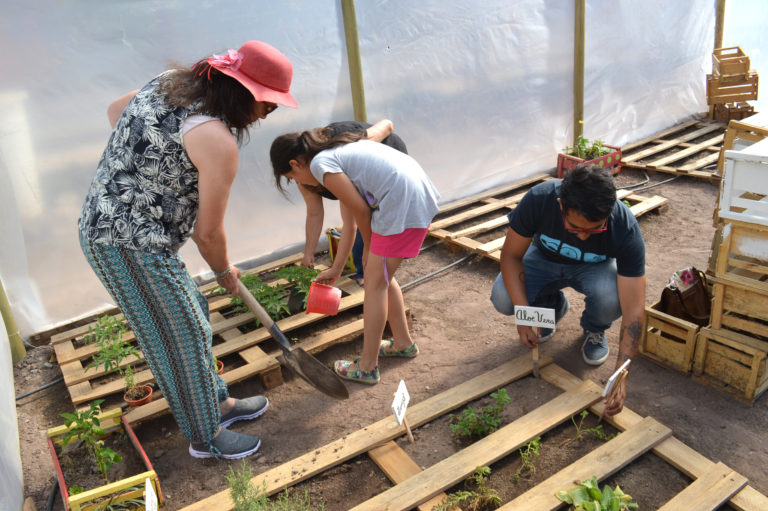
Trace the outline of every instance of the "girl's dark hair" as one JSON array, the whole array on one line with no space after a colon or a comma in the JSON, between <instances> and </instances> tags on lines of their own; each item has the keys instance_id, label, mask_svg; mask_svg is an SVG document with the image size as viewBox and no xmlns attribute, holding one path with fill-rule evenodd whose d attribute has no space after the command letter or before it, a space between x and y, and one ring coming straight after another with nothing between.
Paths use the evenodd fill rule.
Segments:
<instances>
[{"instance_id":1,"label":"girl's dark hair","mask_svg":"<svg viewBox=\"0 0 768 511\"><path fill-rule=\"evenodd\" d=\"M605 219L611 215L616 202L616 191L612 176L609 171L601 167L594 165L587 166L579 165L568 172L562 181L560 189L560 200L565 213L572 209L588 220L594 222Z\"/></svg>"},{"instance_id":2,"label":"girl's dark hair","mask_svg":"<svg viewBox=\"0 0 768 511\"><path fill-rule=\"evenodd\" d=\"M291 170L289 161L301 159L309 163L319 152L330 148L364 139L364 132L355 133L343 132L332 137L332 130L328 128L318 128L308 131L289 133L276 137L271 146L270 155L276 186L281 193L285 194L282 177Z\"/></svg>"},{"instance_id":3,"label":"girl's dark hair","mask_svg":"<svg viewBox=\"0 0 768 511\"><path fill-rule=\"evenodd\" d=\"M222 118L231 129L239 144L248 136L248 127L259 118L256 115L256 101L250 91L233 78L211 67L204 58L190 68L177 67L159 79L158 92L165 95L167 103L174 107L188 107L201 100L202 106L196 109L196 113Z\"/></svg>"}]
</instances>

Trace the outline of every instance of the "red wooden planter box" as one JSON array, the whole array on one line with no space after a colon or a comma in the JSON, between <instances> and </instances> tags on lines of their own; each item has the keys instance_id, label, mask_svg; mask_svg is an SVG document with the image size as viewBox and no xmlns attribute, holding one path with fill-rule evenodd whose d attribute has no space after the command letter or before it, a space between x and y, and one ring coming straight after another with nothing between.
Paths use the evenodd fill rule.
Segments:
<instances>
[{"instance_id":1,"label":"red wooden planter box","mask_svg":"<svg viewBox=\"0 0 768 511\"><path fill-rule=\"evenodd\" d=\"M603 146L614 150L613 151L592 160L584 160L574 156L558 153L557 174L558 178L562 178L566 172L581 164L590 165L596 165L607 168L614 176L620 172L621 164L621 147L603 144Z\"/></svg>"}]
</instances>

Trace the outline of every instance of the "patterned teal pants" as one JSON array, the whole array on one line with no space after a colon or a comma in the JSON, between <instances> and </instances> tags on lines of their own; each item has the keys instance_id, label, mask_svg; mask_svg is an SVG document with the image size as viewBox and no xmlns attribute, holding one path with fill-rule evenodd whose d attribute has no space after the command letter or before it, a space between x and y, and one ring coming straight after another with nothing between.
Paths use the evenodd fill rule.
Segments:
<instances>
[{"instance_id":1,"label":"patterned teal pants","mask_svg":"<svg viewBox=\"0 0 768 511\"><path fill-rule=\"evenodd\" d=\"M212 356L212 335L209 319L208 303L188 273L182 260L178 255L167 257L145 252L91 243L81 238L80 243L86 258L124 315L135 335L145 358L184 436L191 442L208 443L217 432L220 419L219 403L229 398L226 384L216 371Z\"/></svg>"}]
</instances>

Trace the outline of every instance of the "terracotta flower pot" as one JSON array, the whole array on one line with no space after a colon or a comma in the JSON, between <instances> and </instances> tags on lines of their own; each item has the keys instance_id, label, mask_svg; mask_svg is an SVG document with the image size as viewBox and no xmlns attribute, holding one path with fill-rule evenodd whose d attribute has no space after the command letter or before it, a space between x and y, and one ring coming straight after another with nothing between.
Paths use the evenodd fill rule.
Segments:
<instances>
[{"instance_id":1,"label":"terracotta flower pot","mask_svg":"<svg viewBox=\"0 0 768 511\"><path fill-rule=\"evenodd\" d=\"M132 407L143 405L152 401L152 387L147 385L140 385L128 390L124 395L124 400Z\"/></svg>"},{"instance_id":2,"label":"terracotta flower pot","mask_svg":"<svg viewBox=\"0 0 768 511\"><path fill-rule=\"evenodd\" d=\"M224 365L222 361L221 360L217 360L216 362L217 370L217 374L222 375L224 371Z\"/></svg>"}]
</instances>

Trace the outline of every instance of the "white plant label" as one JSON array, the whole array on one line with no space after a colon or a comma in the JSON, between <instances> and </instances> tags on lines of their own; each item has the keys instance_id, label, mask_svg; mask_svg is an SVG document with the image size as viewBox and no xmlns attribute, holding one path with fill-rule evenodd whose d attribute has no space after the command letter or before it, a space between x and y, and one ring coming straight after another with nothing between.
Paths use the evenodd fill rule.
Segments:
<instances>
[{"instance_id":1,"label":"white plant label","mask_svg":"<svg viewBox=\"0 0 768 511\"><path fill-rule=\"evenodd\" d=\"M399 425L401 425L410 399L404 380L400 380L398 387L394 395L394 399L392 405L392 410Z\"/></svg>"},{"instance_id":2,"label":"white plant label","mask_svg":"<svg viewBox=\"0 0 768 511\"><path fill-rule=\"evenodd\" d=\"M547 328L554 329L556 324L555 317L555 310L551 308L547 308L524 306L515 306L515 321L516 325L520 325Z\"/></svg>"},{"instance_id":3,"label":"white plant label","mask_svg":"<svg viewBox=\"0 0 768 511\"><path fill-rule=\"evenodd\" d=\"M158 511L158 500L151 482L149 478L146 478L145 483L145 507L146 511Z\"/></svg>"}]
</instances>

